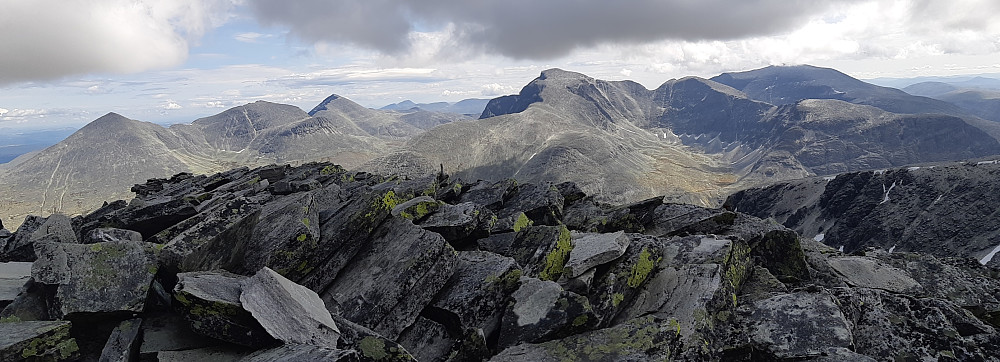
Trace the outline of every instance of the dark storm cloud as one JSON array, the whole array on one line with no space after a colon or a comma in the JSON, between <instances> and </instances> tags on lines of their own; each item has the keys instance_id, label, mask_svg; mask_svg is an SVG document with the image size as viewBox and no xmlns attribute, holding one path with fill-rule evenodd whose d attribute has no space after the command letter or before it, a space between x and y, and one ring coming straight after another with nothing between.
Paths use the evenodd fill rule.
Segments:
<instances>
[{"instance_id":1,"label":"dark storm cloud","mask_svg":"<svg viewBox=\"0 0 1000 362\"><path fill-rule=\"evenodd\" d=\"M408 34L413 30L439 29L447 24L453 24L459 45L514 58L542 59L563 56L575 49L609 42L642 43L666 39L687 40L726 40L779 33L793 29L808 18L838 3L849 3L855 0L822 1L804 0L560 0L400 0L248 0L250 5L262 23L283 25L290 28L293 35L308 41L328 41L352 43L392 54L403 52L409 48Z\"/></svg>"}]
</instances>

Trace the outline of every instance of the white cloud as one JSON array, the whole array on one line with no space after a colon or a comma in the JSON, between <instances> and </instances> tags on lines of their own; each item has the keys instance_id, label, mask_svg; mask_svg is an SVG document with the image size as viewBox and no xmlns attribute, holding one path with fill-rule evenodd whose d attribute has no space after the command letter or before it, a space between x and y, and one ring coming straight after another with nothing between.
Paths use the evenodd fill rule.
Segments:
<instances>
[{"instance_id":1,"label":"white cloud","mask_svg":"<svg viewBox=\"0 0 1000 362\"><path fill-rule=\"evenodd\" d=\"M4 116L5 114L9 112L9 110L8 109L0 108L0 117Z\"/></svg>"},{"instance_id":2,"label":"white cloud","mask_svg":"<svg viewBox=\"0 0 1000 362\"><path fill-rule=\"evenodd\" d=\"M172 100L167 100L164 104L160 106L161 109L170 110L182 109L183 107L179 104L176 102Z\"/></svg>"},{"instance_id":3,"label":"white cloud","mask_svg":"<svg viewBox=\"0 0 1000 362\"><path fill-rule=\"evenodd\" d=\"M129 73L178 65L186 59L190 44L211 28L224 22L233 0L173 0L169 1L147 0L17 0L3 2L0 20L0 47L0 85L17 82L55 79L70 75L98 72Z\"/></svg>"},{"instance_id":4,"label":"white cloud","mask_svg":"<svg viewBox=\"0 0 1000 362\"><path fill-rule=\"evenodd\" d=\"M491 83L482 86L480 94L483 96L494 96L507 95L517 93L517 89L514 87L500 84L496 83Z\"/></svg>"}]
</instances>

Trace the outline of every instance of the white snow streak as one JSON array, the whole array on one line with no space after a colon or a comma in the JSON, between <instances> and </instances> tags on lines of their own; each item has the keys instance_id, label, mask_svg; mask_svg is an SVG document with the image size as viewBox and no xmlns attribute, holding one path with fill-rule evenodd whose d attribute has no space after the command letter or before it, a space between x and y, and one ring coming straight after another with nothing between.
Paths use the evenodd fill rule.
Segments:
<instances>
[{"instance_id":1,"label":"white snow streak","mask_svg":"<svg viewBox=\"0 0 1000 362\"><path fill-rule=\"evenodd\" d=\"M883 183L884 198L882 202L881 201L879 205L883 204L889 201L889 192L897 185L895 181L894 181L892 185L887 189L886 188L884 184Z\"/></svg>"},{"instance_id":2,"label":"white snow streak","mask_svg":"<svg viewBox=\"0 0 1000 362\"><path fill-rule=\"evenodd\" d=\"M990 253L983 257L980 261L981 264L984 265L990 262L997 253L1000 252L1000 245L997 245Z\"/></svg>"}]
</instances>

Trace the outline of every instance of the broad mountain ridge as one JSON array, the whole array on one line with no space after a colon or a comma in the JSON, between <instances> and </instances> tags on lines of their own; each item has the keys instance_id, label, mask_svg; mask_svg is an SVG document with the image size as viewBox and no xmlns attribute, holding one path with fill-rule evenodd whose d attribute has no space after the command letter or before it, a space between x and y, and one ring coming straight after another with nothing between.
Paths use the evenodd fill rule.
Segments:
<instances>
[{"instance_id":1,"label":"broad mountain ridge","mask_svg":"<svg viewBox=\"0 0 1000 362\"><path fill-rule=\"evenodd\" d=\"M199 173L220 171L234 167L330 160L351 169L413 177L445 170L466 179L502 180L511 177L523 182L573 181L605 202L624 203L661 195L672 201L716 206L731 192L775 181L869 169L895 167L916 163L965 159L1000 154L1000 124L967 114L952 104L862 82L831 69L800 66L770 67L754 71L724 74L712 79L692 77L670 80L652 90L632 81L606 81L559 69L545 70L517 94L489 100L477 121L466 116L415 109L404 111L372 110L334 93L307 113L296 107L260 101L168 128L112 116L121 125L115 132L136 132L81 142L69 140L11 166L1 177L0 194L18 196L4 197L6 217L15 223L29 212L79 212L97 207L102 201L127 197L129 185L151 177L164 177L179 170ZM67 167L60 162L74 163L74 156L107 163L124 158L121 171L98 162ZM85 135L97 132L104 120L80 132Z\"/></svg>"}]
</instances>

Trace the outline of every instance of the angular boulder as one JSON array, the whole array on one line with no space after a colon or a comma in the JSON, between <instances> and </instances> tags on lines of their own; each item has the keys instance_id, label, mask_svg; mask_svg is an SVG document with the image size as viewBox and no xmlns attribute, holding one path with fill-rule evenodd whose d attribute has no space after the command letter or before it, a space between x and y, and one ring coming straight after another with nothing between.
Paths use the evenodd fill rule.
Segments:
<instances>
[{"instance_id":1,"label":"angular boulder","mask_svg":"<svg viewBox=\"0 0 1000 362\"><path fill-rule=\"evenodd\" d=\"M166 242L161 256L164 267L181 272L231 268L244 258L240 252L245 249L245 244L258 221L259 207L252 199L238 197L205 210L196 218L192 218L161 233L155 237Z\"/></svg>"},{"instance_id":2,"label":"angular boulder","mask_svg":"<svg viewBox=\"0 0 1000 362\"><path fill-rule=\"evenodd\" d=\"M177 306L191 326L192 330L200 334L228 342L250 347L268 346L277 342L250 313L244 309L240 301L241 284L247 277L221 271L211 271L207 272L196 272L177 274L178 281L174 289L174 297L177 301Z\"/></svg>"},{"instance_id":3,"label":"angular boulder","mask_svg":"<svg viewBox=\"0 0 1000 362\"><path fill-rule=\"evenodd\" d=\"M108 242L92 244L68 244L45 242L34 245L38 258L32 266L32 277L39 283L55 286L56 290L50 312L55 317L63 317L76 313L138 313L143 311L152 280L158 268L157 257L159 249L149 243L130 242Z\"/></svg>"},{"instance_id":4,"label":"angular boulder","mask_svg":"<svg viewBox=\"0 0 1000 362\"><path fill-rule=\"evenodd\" d=\"M587 298L564 290L557 283L530 278L523 278L520 287L512 295L512 302L503 317L499 337L498 347L505 348L523 342L536 343L563 337L587 330L598 322Z\"/></svg>"},{"instance_id":5,"label":"angular boulder","mask_svg":"<svg viewBox=\"0 0 1000 362\"><path fill-rule=\"evenodd\" d=\"M474 203L463 203L456 205L450 205L446 204L439 207L439 209L418 224L425 229L440 234L448 241L454 245L460 245L460 243L469 239L478 239L488 235L490 227L489 222L495 218L493 212L481 205Z\"/></svg>"},{"instance_id":6,"label":"angular boulder","mask_svg":"<svg viewBox=\"0 0 1000 362\"><path fill-rule=\"evenodd\" d=\"M359 251L324 290L322 297L332 311L356 323L364 325L390 339L395 339L403 329L414 321L419 313L443 287L453 273L457 260L454 249L438 234L424 230L405 219L391 218L374 231L375 238L354 240L353 243L360 244Z\"/></svg>"},{"instance_id":7,"label":"angular boulder","mask_svg":"<svg viewBox=\"0 0 1000 362\"><path fill-rule=\"evenodd\" d=\"M522 273L513 259L485 251L460 251L458 255L458 261L454 273L443 288L437 295L427 311L431 312L447 314L440 319L456 322L448 326L454 330L480 329L488 336L492 336L496 331L510 295L518 288Z\"/></svg>"},{"instance_id":8,"label":"angular boulder","mask_svg":"<svg viewBox=\"0 0 1000 362\"><path fill-rule=\"evenodd\" d=\"M239 299L245 309L251 313L254 317L272 337L285 343L295 343L332 348L336 348L340 332L323 302L316 293L285 278L271 269L265 267L253 276L244 280L241 284L241 293Z\"/></svg>"},{"instance_id":9,"label":"angular boulder","mask_svg":"<svg viewBox=\"0 0 1000 362\"><path fill-rule=\"evenodd\" d=\"M854 344L851 326L839 308L837 300L828 293L797 292L781 295L755 302L750 319L753 323L750 339L759 350L766 351L772 358L785 359L806 358L822 356L828 348L835 347L850 349Z\"/></svg>"},{"instance_id":10,"label":"angular boulder","mask_svg":"<svg viewBox=\"0 0 1000 362\"><path fill-rule=\"evenodd\" d=\"M830 258L828 261L831 267L846 280L848 284L857 287L881 289L899 293L911 292L921 289L921 285L905 271L871 258L855 256L845 256L847 257Z\"/></svg>"},{"instance_id":11,"label":"angular boulder","mask_svg":"<svg viewBox=\"0 0 1000 362\"><path fill-rule=\"evenodd\" d=\"M140 333L142 320L138 318L126 320L120 323L113 331L102 351L100 361L117 362L125 362L137 360L139 356L139 346L141 343Z\"/></svg>"},{"instance_id":12,"label":"angular boulder","mask_svg":"<svg viewBox=\"0 0 1000 362\"><path fill-rule=\"evenodd\" d=\"M575 278L594 267L613 261L624 254L630 243L630 239L622 231L607 234L589 233L573 233L573 249L565 265L565 275L569 278Z\"/></svg>"}]
</instances>

